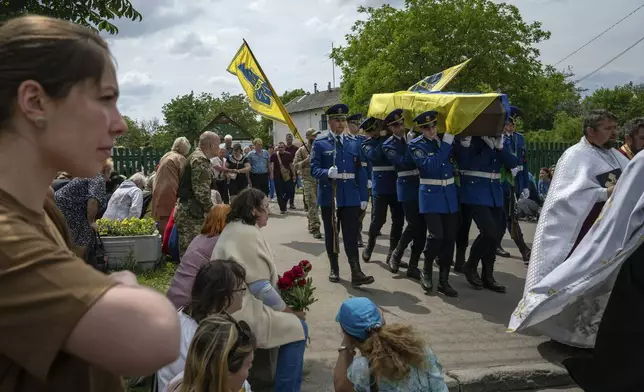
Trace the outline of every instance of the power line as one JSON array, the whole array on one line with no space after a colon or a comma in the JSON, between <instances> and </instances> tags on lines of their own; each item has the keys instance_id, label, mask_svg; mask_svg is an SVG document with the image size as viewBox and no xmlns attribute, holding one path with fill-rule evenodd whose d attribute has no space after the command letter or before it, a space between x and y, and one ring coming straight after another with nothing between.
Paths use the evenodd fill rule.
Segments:
<instances>
[{"instance_id":1,"label":"power line","mask_svg":"<svg viewBox=\"0 0 644 392\"><path fill-rule=\"evenodd\" d=\"M581 78L576 81L576 83L578 83L589 77L593 75L614 61L629 51L641 42L644 41L644 36L643 36L633 44L617 55L590 73Z\"/></svg>"},{"instance_id":2,"label":"power line","mask_svg":"<svg viewBox=\"0 0 644 392\"><path fill-rule=\"evenodd\" d=\"M571 53L553 65L556 66L569 58L602 36L607 32L615 27L639 10L644 7L644 3L614 24L593 38L587 42L582 46Z\"/></svg>"}]
</instances>

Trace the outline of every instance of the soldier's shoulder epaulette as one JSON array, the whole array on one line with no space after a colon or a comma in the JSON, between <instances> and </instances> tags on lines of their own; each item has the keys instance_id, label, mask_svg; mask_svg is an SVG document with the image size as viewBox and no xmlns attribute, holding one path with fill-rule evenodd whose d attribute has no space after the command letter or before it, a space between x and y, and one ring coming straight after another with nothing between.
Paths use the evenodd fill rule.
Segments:
<instances>
[{"instance_id":1,"label":"soldier's shoulder epaulette","mask_svg":"<svg viewBox=\"0 0 644 392\"><path fill-rule=\"evenodd\" d=\"M417 143L421 141L422 141L423 137L423 135L420 135L420 136L413 138L410 143Z\"/></svg>"},{"instance_id":2,"label":"soldier's shoulder epaulette","mask_svg":"<svg viewBox=\"0 0 644 392\"><path fill-rule=\"evenodd\" d=\"M383 145L390 144L393 142L394 136L392 135L393 136L389 136L383 143Z\"/></svg>"},{"instance_id":3,"label":"soldier's shoulder epaulette","mask_svg":"<svg viewBox=\"0 0 644 392\"><path fill-rule=\"evenodd\" d=\"M331 131L326 130L328 131L323 131L317 136L315 140L318 140L327 138L329 136L329 132Z\"/></svg>"},{"instance_id":4,"label":"soldier's shoulder epaulette","mask_svg":"<svg viewBox=\"0 0 644 392\"><path fill-rule=\"evenodd\" d=\"M346 133L345 138L353 140L358 140L356 136L352 134L347 134Z\"/></svg>"}]
</instances>

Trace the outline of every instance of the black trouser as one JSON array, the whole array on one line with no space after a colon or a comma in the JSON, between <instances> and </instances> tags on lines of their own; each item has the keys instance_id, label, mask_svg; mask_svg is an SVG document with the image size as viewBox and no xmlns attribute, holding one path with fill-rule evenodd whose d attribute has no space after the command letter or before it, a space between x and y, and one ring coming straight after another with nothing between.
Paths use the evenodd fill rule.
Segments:
<instances>
[{"instance_id":1,"label":"black trouser","mask_svg":"<svg viewBox=\"0 0 644 392\"><path fill-rule=\"evenodd\" d=\"M407 224L401 236L397 249L400 254L402 254L409 244L412 243L411 252L412 255L420 255L424 249L426 236L426 231L425 222L422 215L419 212L418 200L402 202L405 219Z\"/></svg>"},{"instance_id":2,"label":"black trouser","mask_svg":"<svg viewBox=\"0 0 644 392\"><path fill-rule=\"evenodd\" d=\"M516 213L510 211L511 205L511 198L513 195L513 191L511 188L508 192L504 192L504 206L505 218L507 229L520 252L524 255L528 251L528 247L524 240L524 237L516 216ZM513 219L516 227L516 232L512 234L512 229ZM503 236L499 239L499 245L500 247Z\"/></svg>"},{"instance_id":3,"label":"black trouser","mask_svg":"<svg viewBox=\"0 0 644 392\"><path fill-rule=\"evenodd\" d=\"M402 234L404 223L404 212L402 203L398 202L396 194L392 194L388 195L379 195L373 196L372 207L372 217L369 229L369 237L373 239L377 237L386 221L387 215L387 209L389 209L391 217L390 246L390 250L395 249L398 244Z\"/></svg>"},{"instance_id":4,"label":"black trouser","mask_svg":"<svg viewBox=\"0 0 644 392\"><path fill-rule=\"evenodd\" d=\"M460 221L458 229L456 235L456 247L459 249L467 249L469 242L469 234L473 218L472 217L471 206L466 204L460 204Z\"/></svg>"},{"instance_id":5,"label":"black trouser","mask_svg":"<svg viewBox=\"0 0 644 392\"><path fill-rule=\"evenodd\" d=\"M294 206L294 200L297 183L297 177L296 177L291 180L291 190L289 194L289 202L290 206Z\"/></svg>"},{"instance_id":6,"label":"black trouser","mask_svg":"<svg viewBox=\"0 0 644 392\"><path fill-rule=\"evenodd\" d=\"M359 206L353 206L349 207L341 207L337 208L337 222L341 229L345 253L350 261L357 261L359 256L358 245L359 223L359 216L361 210ZM321 211L324 229L325 245L328 256L339 254L333 251L332 209L330 207L321 207Z\"/></svg>"},{"instance_id":7,"label":"black trouser","mask_svg":"<svg viewBox=\"0 0 644 392\"><path fill-rule=\"evenodd\" d=\"M459 212L442 214L436 213L425 213L424 216L426 228L428 233L424 251L425 260L424 269L427 271L431 270L433 261L438 255L440 268L450 268L453 256L455 239L459 224Z\"/></svg>"},{"instance_id":8,"label":"black trouser","mask_svg":"<svg viewBox=\"0 0 644 392\"><path fill-rule=\"evenodd\" d=\"M251 173L250 176L252 187L261 190L265 195L269 196L269 178L268 173Z\"/></svg>"},{"instance_id":9,"label":"black trouser","mask_svg":"<svg viewBox=\"0 0 644 392\"><path fill-rule=\"evenodd\" d=\"M496 257L496 250L500 242L499 238L502 238L506 230L505 219L505 213L503 207L492 207L477 205L469 205L473 218L480 232L473 244L470 252L469 259L474 259L478 264L478 260L482 260L484 265L495 262Z\"/></svg>"},{"instance_id":10,"label":"black trouser","mask_svg":"<svg viewBox=\"0 0 644 392\"><path fill-rule=\"evenodd\" d=\"M220 193L223 203L228 204L229 204L230 200L229 197L227 180L216 180L216 187L218 192Z\"/></svg>"},{"instance_id":11,"label":"black trouser","mask_svg":"<svg viewBox=\"0 0 644 392\"><path fill-rule=\"evenodd\" d=\"M275 189L277 197L278 204L281 212L287 211L287 204L292 192L293 188L293 180L284 181L282 177L278 174L275 178Z\"/></svg>"}]
</instances>

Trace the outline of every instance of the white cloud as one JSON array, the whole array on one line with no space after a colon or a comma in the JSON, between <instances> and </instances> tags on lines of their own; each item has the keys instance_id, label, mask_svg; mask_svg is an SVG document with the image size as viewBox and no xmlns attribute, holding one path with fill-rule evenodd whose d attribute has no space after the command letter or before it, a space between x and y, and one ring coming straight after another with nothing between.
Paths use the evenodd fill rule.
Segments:
<instances>
[{"instance_id":1,"label":"white cloud","mask_svg":"<svg viewBox=\"0 0 644 392\"><path fill-rule=\"evenodd\" d=\"M236 77L225 72L228 65L245 37L278 93L300 87L310 92L315 82L322 89L332 80L331 62L328 57L332 44L341 45L357 17L357 5L378 7L386 3L400 7L404 0L248 0L133 0L134 5L143 15L143 22L115 21L121 32L118 36L107 36L118 63L122 94L121 107L125 114L142 119L161 117L161 107L173 98L191 92L208 92L218 96L223 92L240 93L241 89ZM542 61L553 64L637 7L639 0L616 0L611 3L598 0L575 1L569 0L511 0L527 21L541 20L544 29L552 32L551 39L539 45ZM644 14L642 10L557 67L561 69L570 66L578 77L585 75L633 43L641 32L639 22ZM644 79L644 71L640 67L644 54L642 47L637 47L582 84L590 89ZM336 84L340 84L340 71L336 68Z\"/></svg>"}]
</instances>

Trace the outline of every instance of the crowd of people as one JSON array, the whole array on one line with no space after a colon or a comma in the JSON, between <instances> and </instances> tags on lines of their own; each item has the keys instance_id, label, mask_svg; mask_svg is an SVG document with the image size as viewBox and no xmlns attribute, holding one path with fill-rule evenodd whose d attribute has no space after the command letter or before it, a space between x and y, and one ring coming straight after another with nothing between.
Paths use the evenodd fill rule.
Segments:
<instances>
[{"instance_id":1,"label":"crowd of people","mask_svg":"<svg viewBox=\"0 0 644 392\"><path fill-rule=\"evenodd\" d=\"M611 148L617 133L616 116L604 110L592 111L585 119L582 139L562 156L554 170L541 169L537 200L544 201L532 250L525 245L516 214L518 202L532 197L523 136L514 131L519 109L511 106L502 136L471 136L437 133L438 112L430 110L413 118L415 134L409 135L401 108L394 110L383 120L352 115L344 104L328 108L329 132L306 131L307 146L294 146L292 134L270 154L257 139L251 152L227 136L221 149L219 135L204 131L192 153L189 141L179 137L149 178L139 172L127 179L115 173L110 157L115 139L128 129L117 107L118 89L115 67L106 41L86 27L48 17L24 16L0 25L0 168L0 330L0 391L124 391L122 376L154 375L157 391L249 392L255 351L268 350L275 359L274 388L279 391L301 391L308 328L305 312L288 307L277 286L278 274L270 247L260 231L269 223L272 182L282 215L294 206L294 190L301 175L311 235L324 238L332 282L340 281L338 231L342 231L353 287L375 282L360 266L361 225L371 198L372 213L361 261L368 263L389 210L392 227L386 265L394 274L402 267L428 293L433 292L432 265L437 259L439 270L437 291L452 298L458 295L448 282L452 261L473 288L506 292L493 276L496 256L504 253L500 241L507 229L529 266L525 294L511 321L511 330L532 329L569 345L598 346L591 360L566 363L570 373L587 390L641 391L641 357L619 357L641 338L642 317L631 317L642 292L642 181L637 180L643 168L644 120L634 119L625 126L625 144L619 151ZM411 326L387 322L381 309L368 298L355 297L342 302L335 317L343 334L332 378L335 391L447 391L442 369L431 347ZM86 263L86 252L97 238L97 218L118 220L145 215L148 206L164 237L175 237L177 270L166 295L140 285L129 270L105 274ZM617 384L599 376L607 368L624 375ZM472 220L480 232L465 258ZM408 246L412 246L408 263L401 260Z\"/></svg>"}]
</instances>

